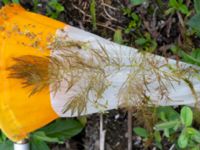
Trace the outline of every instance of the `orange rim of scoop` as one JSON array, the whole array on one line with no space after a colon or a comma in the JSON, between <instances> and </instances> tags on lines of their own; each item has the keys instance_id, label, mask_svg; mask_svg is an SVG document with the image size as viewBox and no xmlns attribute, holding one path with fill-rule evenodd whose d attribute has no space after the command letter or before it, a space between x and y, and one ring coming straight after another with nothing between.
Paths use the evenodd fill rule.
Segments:
<instances>
[{"instance_id":1,"label":"orange rim of scoop","mask_svg":"<svg viewBox=\"0 0 200 150\"><path fill-rule=\"evenodd\" d=\"M57 114L53 111L50 100L50 93L49 89L45 89L45 90L30 97L29 98L30 89L26 89L22 88L21 80L19 80L8 78L9 71L6 69L14 63L12 57L18 57L24 55L46 56L50 56L50 52L47 48L47 45L50 39L54 36L57 29L62 28L67 25L63 23L38 14L32 13L27 11L19 5L15 4L4 6L0 11L0 127L3 132L13 141L18 141L23 139L27 137L29 133L38 129L44 126L55 119L58 118Z\"/></svg>"}]
</instances>

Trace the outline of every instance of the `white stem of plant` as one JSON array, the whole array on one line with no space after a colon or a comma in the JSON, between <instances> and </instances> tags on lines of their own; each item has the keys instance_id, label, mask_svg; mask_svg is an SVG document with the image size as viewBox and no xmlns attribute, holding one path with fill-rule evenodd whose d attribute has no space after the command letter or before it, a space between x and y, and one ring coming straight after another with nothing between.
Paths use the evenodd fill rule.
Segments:
<instances>
[{"instance_id":1,"label":"white stem of plant","mask_svg":"<svg viewBox=\"0 0 200 150\"><path fill-rule=\"evenodd\" d=\"M99 146L100 144L100 150L105 150L105 138L106 132L103 128L103 115L101 112L100 117L100 141Z\"/></svg>"},{"instance_id":2,"label":"white stem of plant","mask_svg":"<svg viewBox=\"0 0 200 150\"><path fill-rule=\"evenodd\" d=\"M128 120L127 124L128 128L128 150L132 150L132 111L130 108L128 111Z\"/></svg>"},{"instance_id":3,"label":"white stem of plant","mask_svg":"<svg viewBox=\"0 0 200 150\"><path fill-rule=\"evenodd\" d=\"M24 140L14 143L14 150L30 150L30 148L28 140Z\"/></svg>"},{"instance_id":4,"label":"white stem of plant","mask_svg":"<svg viewBox=\"0 0 200 150\"><path fill-rule=\"evenodd\" d=\"M175 146L175 144L173 144L170 148L169 150L173 150Z\"/></svg>"}]
</instances>

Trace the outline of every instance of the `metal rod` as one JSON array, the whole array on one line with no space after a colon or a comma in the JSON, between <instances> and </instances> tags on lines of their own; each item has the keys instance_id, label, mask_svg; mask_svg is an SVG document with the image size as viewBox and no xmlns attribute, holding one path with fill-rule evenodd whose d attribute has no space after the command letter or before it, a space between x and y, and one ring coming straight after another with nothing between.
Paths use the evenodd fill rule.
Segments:
<instances>
[{"instance_id":1,"label":"metal rod","mask_svg":"<svg viewBox=\"0 0 200 150\"><path fill-rule=\"evenodd\" d=\"M30 150L29 141L26 139L23 140L15 143L14 144L14 150Z\"/></svg>"},{"instance_id":2,"label":"metal rod","mask_svg":"<svg viewBox=\"0 0 200 150\"><path fill-rule=\"evenodd\" d=\"M103 128L103 113L100 113L100 150L105 150L105 138L106 132Z\"/></svg>"}]
</instances>

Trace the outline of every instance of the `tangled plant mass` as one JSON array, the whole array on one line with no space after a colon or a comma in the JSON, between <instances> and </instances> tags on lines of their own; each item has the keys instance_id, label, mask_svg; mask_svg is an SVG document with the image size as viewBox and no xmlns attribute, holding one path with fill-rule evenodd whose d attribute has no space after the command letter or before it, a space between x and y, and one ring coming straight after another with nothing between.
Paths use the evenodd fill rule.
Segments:
<instances>
[{"instance_id":1,"label":"tangled plant mass","mask_svg":"<svg viewBox=\"0 0 200 150\"><path fill-rule=\"evenodd\" d=\"M8 77L21 79L24 87L32 86L32 91L30 95L40 92L45 88L51 87L51 91L55 97L60 92L66 94L68 99L63 98L65 103L62 109L62 116L65 116L66 111L72 115L70 116L87 114L91 110L86 110L91 106L99 111L99 112L119 107L123 107L127 108L132 106L149 105L175 105L186 104L195 105L198 100L198 93L196 85L198 81L198 75L199 69L193 66L180 62L164 58L147 53L138 52L134 49L127 47L118 45L108 41L104 42L96 40L96 42L75 40L70 38L65 30L61 28L55 38L48 46L51 52L51 56L47 57L40 57L32 55L26 55L18 58L14 58L15 64L8 68L10 71L10 76ZM189 99L183 99L180 94L176 92L178 89L183 91L189 89L190 92L186 96L190 94ZM57 99L58 103L61 100Z\"/></svg>"}]
</instances>

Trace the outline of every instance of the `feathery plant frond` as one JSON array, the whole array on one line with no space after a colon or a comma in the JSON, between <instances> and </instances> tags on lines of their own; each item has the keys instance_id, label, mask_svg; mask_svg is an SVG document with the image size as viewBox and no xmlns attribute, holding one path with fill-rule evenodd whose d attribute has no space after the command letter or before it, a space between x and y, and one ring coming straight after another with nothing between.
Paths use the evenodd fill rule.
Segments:
<instances>
[{"instance_id":1,"label":"feathery plant frond","mask_svg":"<svg viewBox=\"0 0 200 150\"><path fill-rule=\"evenodd\" d=\"M103 99L104 93L112 84L108 79L116 73L125 70L129 70L129 72L118 92L119 104L124 107L137 106L153 104L153 101L170 100L169 95L169 87L173 89L173 83L177 83L181 80L187 83L191 90L195 98L197 98L193 86L190 81L192 74L199 71L191 67L184 67L177 64L171 64L166 60L157 58L153 55L145 53L136 54L127 59L129 60L129 64L124 64L122 60L123 59L121 55L111 56L108 51L103 45L99 44L100 48L98 49L93 48L89 42L74 41L68 38L56 37L52 43L48 46L51 50L51 57L40 57L27 55L18 58L14 58L15 64L9 68L10 72L10 77L13 78L22 79L23 87L34 86L31 95L39 92L47 86L51 86L51 92L57 93L61 87L62 82L67 82L66 93L70 91L75 86L79 87L76 95L67 100L65 105L62 110L64 114L67 111L71 111L71 114L78 113L79 115L87 111L86 107L89 102L100 109L108 107L98 102ZM151 98L152 92L155 97Z\"/></svg>"},{"instance_id":2,"label":"feathery plant frond","mask_svg":"<svg viewBox=\"0 0 200 150\"><path fill-rule=\"evenodd\" d=\"M181 66L174 65L170 64L166 61L161 59L160 60L155 58L155 56L147 54L141 54L138 60L132 60L132 63L134 67L131 68L126 80L123 84L118 93L119 101L121 101L121 106L124 107L128 107L147 104L152 104L152 100L150 96L152 93L157 96L156 97L156 101L169 100L171 100L169 96L169 87L174 89L173 84L174 82L178 83L182 80L188 84L190 75L196 71L194 68ZM196 94L191 84L190 83L190 88L196 100Z\"/></svg>"},{"instance_id":3,"label":"feathery plant frond","mask_svg":"<svg viewBox=\"0 0 200 150\"><path fill-rule=\"evenodd\" d=\"M7 69L10 71L9 78L15 78L24 80L22 82L22 83L24 87L33 86L33 91L29 94L32 95L40 91L44 88L49 85L49 81L48 70L49 60L46 58L36 56L26 55L25 56L17 57L18 58L13 58L16 63L12 66Z\"/></svg>"}]
</instances>

